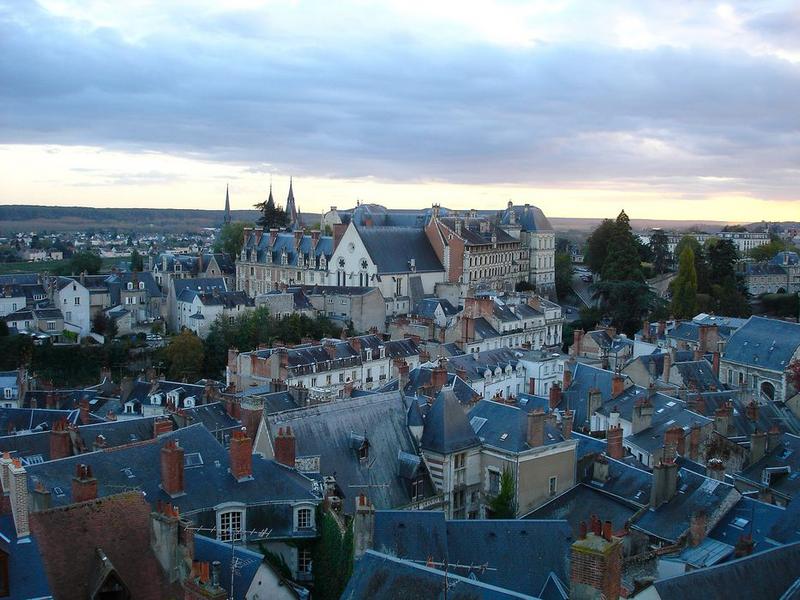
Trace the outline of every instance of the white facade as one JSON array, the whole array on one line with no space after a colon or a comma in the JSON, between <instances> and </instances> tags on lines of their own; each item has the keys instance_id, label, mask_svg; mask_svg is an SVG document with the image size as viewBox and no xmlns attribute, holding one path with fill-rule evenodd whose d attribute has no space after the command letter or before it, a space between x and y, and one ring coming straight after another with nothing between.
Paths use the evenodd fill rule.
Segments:
<instances>
[{"instance_id":1,"label":"white facade","mask_svg":"<svg viewBox=\"0 0 800 600\"><path fill-rule=\"evenodd\" d=\"M91 333L91 296L89 290L76 280L59 279L56 283L57 288L54 294L53 303L63 312L65 324L71 324L80 331L79 336L83 337Z\"/></svg>"}]
</instances>

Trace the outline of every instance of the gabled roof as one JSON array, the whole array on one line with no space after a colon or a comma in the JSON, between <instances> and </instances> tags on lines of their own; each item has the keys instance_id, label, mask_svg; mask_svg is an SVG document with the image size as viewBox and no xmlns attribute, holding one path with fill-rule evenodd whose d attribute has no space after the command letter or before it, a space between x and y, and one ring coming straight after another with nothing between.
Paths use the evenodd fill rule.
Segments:
<instances>
[{"instance_id":1,"label":"gabled roof","mask_svg":"<svg viewBox=\"0 0 800 600\"><path fill-rule=\"evenodd\" d=\"M769 451L758 461L750 465L741 472L740 477L761 485L765 469L775 469L769 478L771 488L790 498L800 497L800 437L792 434L784 433L781 437L780 443L774 448Z\"/></svg>"},{"instance_id":2,"label":"gabled roof","mask_svg":"<svg viewBox=\"0 0 800 600\"><path fill-rule=\"evenodd\" d=\"M73 424L77 423L79 411L75 410L60 410L0 407L0 433L4 434L13 432L46 431L52 428L53 424L63 419Z\"/></svg>"},{"instance_id":3,"label":"gabled roof","mask_svg":"<svg viewBox=\"0 0 800 600\"><path fill-rule=\"evenodd\" d=\"M437 396L427 414L420 444L423 449L441 454L448 454L480 445L480 441L471 426L457 398L451 389L444 388Z\"/></svg>"},{"instance_id":4,"label":"gabled roof","mask_svg":"<svg viewBox=\"0 0 800 600\"><path fill-rule=\"evenodd\" d=\"M783 543L800 541L800 534L795 527L782 528L780 524L786 521L787 509L779 506L762 502L752 498L743 496L709 533L709 537L734 546L742 536L751 536L754 543L754 551L758 552L775 547Z\"/></svg>"},{"instance_id":5,"label":"gabled roof","mask_svg":"<svg viewBox=\"0 0 800 600\"><path fill-rule=\"evenodd\" d=\"M800 324L753 316L727 340L723 360L783 373L789 365L793 355L800 349Z\"/></svg>"},{"instance_id":6,"label":"gabled roof","mask_svg":"<svg viewBox=\"0 0 800 600\"><path fill-rule=\"evenodd\" d=\"M472 408L468 414L471 426L482 443L513 453L518 453L530 450L531 446L527 442L527 423L529 411L508 404L495 402L490 400L481 400ZM544 445L548 446L564 441L558 428L545 423L544 434Z\"/></svg>"},{"instance_id":7,"label":"gabled roof","mask_svg":"<svg viewBox=\"0 0 800 600\"><path fill-rule=\"evenodd\" d=\"M227 290L224 278L196 278L192 279L171 279L175 292L175 298L180 297L184 290L191 290L196 292L209 293L213 292L214 290L223 291Z\"/></svg>"},{"instance_id":8,"label":"gabled roof","mask_svg":"<svg viewBox=\"0 0 800 600\"><path fill-rule=\"evenodd\" d=\"M264 561L264 555L238 545L232 548L230 543L223 542L201 535L194 535L194 560L212 563L217 560L221 563L219 584L225 590L231 590L231 570L230 566L232 558L236 561L236 567L233 592L235 600L247 600L246 596L261 565Z\"/></svg>"},{"instance_id":9,"label":"gabled roof","mask_svg":"<svg viewBox=\"0 0 800 600\"><path fill-rule=\"evenodd\" d=\"M800 542L770 550L708 568L696 570L670 578L658 580L653 584L661 600L682 600L686 598L740 598L747 596L757 597L765 600L787 598L784 593L795 585L798 578L797 565L800 561Z\"/></svg>"},{"instance_id":10,"label":"gabled roof","mask_svg":"<svg viewBox=\"0 0 800 600\"><path fill-rule=\"evenodd\" d=\"M268 415L267 422L273 440L280 428L291 427L295 436L297 457L319 457L319 476L335 475L337 485L342 492L345 511L351 511L354 507L353 499L368 484L385 484L385 487L370 488L369 495L377 508L392 508L404 506L412 500L410 485L401 476L399 451L413 455L417 454L412 437L406 423L406 409L401 393L394 391L347 399ZM352 447L354 436L365 438L368 444L368 457L360 460L357 448Z\"/></svg>"},{"instance_id":11,"label":"gabled roof","mask_svg":"<svg viewBox=\"0 0 800 600\"><path fill-rule=\"evenodd\" d=\"M512 206L505 210L501 218L501 225L507 226L512 224L511 213L514 212L514 220L518 223L522 230L530 232L552 232L553 228L543 212L538 207L527 204L523 206Z\"/></svg>"},{"instance_id":12,"label":"gabled roof","mask_svg":"<svg viewBox=\"0 0 800 600\"><path fill-rule=\"evenodd\" d=\"M379 274L407 273L412 271L409 263L412 257L415 261L415 272L436 272L444 270L429 241L424 231L420 229L404 227L356 227L357 231L370 257L375 264Z\"/></svg>"}]
</instances>

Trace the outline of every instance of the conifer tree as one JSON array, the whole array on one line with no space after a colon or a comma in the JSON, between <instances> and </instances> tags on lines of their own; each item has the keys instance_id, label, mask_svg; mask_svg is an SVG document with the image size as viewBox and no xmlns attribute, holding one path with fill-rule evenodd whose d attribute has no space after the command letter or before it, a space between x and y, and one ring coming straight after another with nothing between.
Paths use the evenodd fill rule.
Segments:
<instances>
[{"instance_id":1,"label":"conifer tree","mask_svg":"<svg viewBox=\"0 0 800 600\"><path fill-rule=\"evenodd\" d=\"M687 245L683 250L680 256L678 273L672 285L673 294L671 308L673 314L676 318L683 319L693 317L697 311L697 275L695 267L695 260L694 253L691 247Z\"/></svg>"}]
</instances>

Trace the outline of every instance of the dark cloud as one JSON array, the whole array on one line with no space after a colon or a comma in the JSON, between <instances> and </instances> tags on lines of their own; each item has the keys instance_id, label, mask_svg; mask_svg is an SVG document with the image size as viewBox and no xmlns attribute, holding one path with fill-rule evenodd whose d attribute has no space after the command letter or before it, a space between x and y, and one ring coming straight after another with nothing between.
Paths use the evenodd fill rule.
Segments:
<instances>
[{"instance_id":1,"label":"dark cloud","mask_svg":"<svg viewBox=\"0 0 800 600\"><path fill-rule=\"evenodd\" d=\"M510 48L482 43L430 45L406 33L341 32L317 41L263 26L244 12L209 20L197 16L186 18L191 34L176 39L161 34L130 42L111 29L89 30L29 6L23 11L0 13L0 143L90 144L120 150L154 150L248 164L253 172L282 171L302 175L486 183L582 186L618 182L684 191L687 197L716 190L748 192L772 199L796 198L797 166L800 162L800 68L777 58L704 49L636 51L597 46L538 45L532 48ZM152 173L132 176L134 182L159 180Z\"/></svg>"}]
</instances>

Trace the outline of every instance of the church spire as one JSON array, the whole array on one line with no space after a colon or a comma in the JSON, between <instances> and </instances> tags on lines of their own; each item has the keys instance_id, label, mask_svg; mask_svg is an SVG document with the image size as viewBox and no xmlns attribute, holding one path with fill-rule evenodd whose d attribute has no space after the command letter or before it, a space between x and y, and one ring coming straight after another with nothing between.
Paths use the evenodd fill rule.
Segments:
<instances>
[{"instance_id":1,"label":"church spire","mask_svg":"<svg viewBox=\"0 0 800 600\"><path fill-rule=\"evenodd\" d=\"M226 183L226 195L225 202L224 217L224 221L223 219L224 224L230 224L231 222L230 206L229 197L229 188Z\"/></svg>"},{"instance_id":2,"label":"church spire","mask_svg":"<svg viewBox=\"0 0 800 600\"><path fill-rule=\"evenodd\" d=\"M298 221L298 217L293 190L293 181L290 175L290 183L286 206L286 212L290 226L296 225Z\"/></svg>"}]
</instances>

